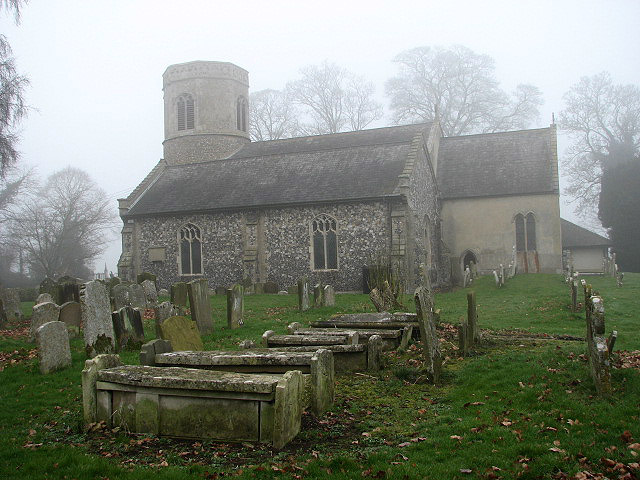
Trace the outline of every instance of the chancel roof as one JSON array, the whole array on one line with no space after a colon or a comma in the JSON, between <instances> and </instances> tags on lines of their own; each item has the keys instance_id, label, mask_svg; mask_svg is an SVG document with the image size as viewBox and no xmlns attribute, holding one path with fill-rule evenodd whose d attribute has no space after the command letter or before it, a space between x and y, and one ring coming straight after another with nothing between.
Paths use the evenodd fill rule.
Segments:
<instances>
[{"instance_id":1,"label":"chancel roof","mask_svg":"<svg viewBox=\"0 0 640 480\"><path fill-rule=\"evenodd\" d=\"M307 203L330 202L383 197L393 195L398 183L398 176L402 173L413 141L420 132L428 130L430 124L420 124L325 135L249 143L229 158L182 165L168 166L161 173L132 205L127 215L147 215Z\"/></svg>"},{"instance_id":2,"label":"chancel roof","mask_svg":"<svg viewBox=\"0 0 640 480\"><path fill-rule=\"evenodd\" d=\"M605 237L564 219L561 219L562 243L563 248L580 247L604 247L609 246L612 244L610 240Z\"/></svg>"},{"instance_id":3,"label":"chancel roof","mask_svg":"<svg viewBox=\"0 0 640 480\"><path fill-rule=\"evenodd\" d=\"M557 163L555 149L555 137L549 128L442 138L440 142L438 165L438 185L443 198L448 199L493 196L550 193L558 193Z\"/></svg>"}]
</instances>

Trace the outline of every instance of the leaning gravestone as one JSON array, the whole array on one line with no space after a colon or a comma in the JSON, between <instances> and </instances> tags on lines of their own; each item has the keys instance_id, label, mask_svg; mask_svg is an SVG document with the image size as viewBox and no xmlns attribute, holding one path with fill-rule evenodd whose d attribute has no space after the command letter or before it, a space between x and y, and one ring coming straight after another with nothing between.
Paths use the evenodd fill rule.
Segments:
<instances>
[{"instance_id":1,"label":"leaning gravestone","mask_svg":"<svg viewBox=\"0 0 640 480\"><path fill-rule=\"evenodd\" d=\"M172 302L165 301L154 307L155 327L156 338L161 338L161 333L160 326L163 321L170 317L174 316L181 315L183 309L170 303Z\"/></svg>"},{"instance_id":2,"label":"leaning gravestone","mask_svg":"<svg viewBox=\"0 0 640 480\"><path fill-rule=\"evenodd\" d=\"M81 291L81 302L82 320L84 331L84 338L86 353L91 358L102 353L113 353L115 350L115 335L111 315L111 308L106 286L102 283L98 281L91 281L86 283Z\"/></svg>"},{"instance_id":3,"label":"leaning gravestone","mask_svg":"<svg viewBox=\"0 0 640 480\"><path fill-rule=\"evenodd\" d=\"M156 288L155 283L150 280L145 280L140 284L144 291L146 299L146 303L148 308L152 308L157 304L158 300L158 294Z\"/></svg>"},{"instance_id":4,"label":"leaning gravestone","mask_svg":"<svg viewBox=\"0 0 640 480\"><path fill-rule=\"evenodd\" d=\"M243 325L244 301L244 288L239 284L235 284L232 288L227 290L227 316L228 326L231 330Z\"/></svg>"},{"instance_id":5,"label":"leaning gravestone","mask_svg":"<svg viewBox=\"0 0 640 480\"><path fill-rule=\"evenodd\" d=\"M319 283L314 286L314 307L320 307L324 306L324 290L323 285Z\"/></svg>"},{"instance_id":6,"label":"leaning gravestone","mask_svg":"<svg viewBox=\"0 0 640 480\"><path fill-rule=\"evenodd\" d=\"M309 282L307 277L302 277L298 282L298 286L297 290L298 294L299 311L305 311L309 309Z\"/></svg>"},{"instance_id":7,"label":"leaning gravestone","mask_svg":"<svg viewBox=\"0 0 640 480\"><path fill-rule=\"evenodd\" d=\"M34 305L32 311L30 337L31 342L35 340L35 333L38 328L48 322L58 321L60 308L59 306L52 302L45 302Z\"/></svg>"},{"instance_id":8,"label":"leaning gravestone","mask_svg":"<svg viewBox=\"0 0 640 480\"><path fill-rule=\"evenodd\" d=\"M425 366L428 379L434 384L438 382L440 377L442 358L439 341L433 317L433 300L431 296L431 292L424 287L418 287L415 292L415 301L417 317L419 325L421 338L423 345L426 358Z\"/></svg>"},{"instance_id":9,"label":"leaning gravestone","mask_svg":"<svg viewBox=\"0 0 640 480\"><path fill-rule=\"evenodd\" d=\"M131 306L135 308L139 308L143 309L147 308L147 300L144 288L139 284L132 284L129 286L130 292L130 298Z\"/></svg>"},{"instance_id":10,"label":"leaning gravestone","mask_svg":"<svg viewBox=\"0 0 640 480\"><path fill-rule=\"evenodd\" d=\"M197 327L195 323L187 318L182 316L175 316L167 319L160 325L162 339L170 342L174 351L199 351L203 350L203 345L201 337Z\"/></svg>"},{"instance_id":11,"label":"leaning gravestone","mask_svg":"<svg viewBox=\"0 0 640 480\"><path fill-rule=\"evenodd\" d=\"M208 283L206 279L194 280L188 283L188 292L191 316L196 323L201 335L206 335L213 332L213 325L209 291Z\"/></svg>"},{"instance_id":12,"label":"leaning gravestone","mask_svg":"<svg viewBox=\"0 0 640 480\"><path fill-rule=\"evenodd\" d=\"M47 302L52 303L56 303L53 296L51 294L47 293L42 293L40 294L39 294L36 300L35 304L45 303Z\"/></svg>"},{"instance_id":13,"label":"leaning gravestone","mask_svg":"<svg viewBox=\"0 0 640 480\"><path fill-rule=\"evenodd\" d=\"M35 334L41 373L46 374L71 365L71 355L68 332L66 326L63 322L53 321L44 324L36 330Z\"/></svg>"},{"instance_id":14,"label":"leaning gravestone","mask_svg":"<svg viewBox=\"0 0 640 480\"><path fill-rule=\"evenodd\" d=\"M131 304L131 293L129 285L119 284L113 287L112 291L114 302L114 307L116 311L122 308Z\"/></svg>"},{"instance_id":15,"label":"leaning gravestone","mask_svg":"<svg viewBox=\"0 0 640 480\"><path fill-rule=\"evenodd\" d=\"M60 306L59 321L63 322L67 327L67 329L71 338L79 336L80 333L82 317L81 312L81 306L79 302L69 301Z\"/></svg>"},{"instance_id":16,"label":"leaning gravestone","mask_svg":"<svg viewBox=\"0 0 640 480\"><path fill-rule=\"evenodd\" d=\"M324 305L327 306L335 306L335 291L332 285L325 285L324 288L323 296L324 300Z\"/></svg>"},{"instance_id":17,"label":"leaning gravestone","mask_svg":"<svg viewBox=\"0 0 640 480\"><path fill-rule=\"evenodd\" d=\"M116 312L112 312L112 317L117 349L122 350L128 349L131 350L138 349L144 342L144 332L140 310L128 306L122 308Z\"/></svg>"},{"instance_id":18,"label":"leaning gravestone","mask_svg":"<svg viewBox=\"0 0 640 480\"><path fill-rule=\"evenodd\" d=\"M187 283L183 282L177 282L171 286L171 293L170 300L172 304L183 307L187 307L188 290Z\"/></svg>"}]
</instances>

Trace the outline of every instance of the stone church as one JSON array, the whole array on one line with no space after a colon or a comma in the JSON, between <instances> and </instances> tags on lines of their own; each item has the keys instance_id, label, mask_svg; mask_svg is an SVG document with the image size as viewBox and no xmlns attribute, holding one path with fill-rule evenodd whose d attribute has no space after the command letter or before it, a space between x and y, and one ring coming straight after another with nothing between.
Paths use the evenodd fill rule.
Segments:
<instances>
[{"instance_id":1,"label":"stone church","mask_svg":"<svg viewBox=\"0 0 640 480\"><path fill-rule=\"evenodd\" d=\"M284 289L306 274L312 282L331 284L339 291L362 291L363 269L382 254L403 268L410 288L418 282L420 264L426 264L433 284L444 287L459 280L461 271L472 259L484 273L510 262L515 247L520 272L561 272L562 252L555 125L548 128L443 138L438 122L251 143L248 131L248 72L228 62L198 61L169 66L163 76L164 106L164 157L127 198L118 200L122 223L122 253L117 267L121 278L132 279L142 271L154 272L163 288L177 281L206 278L212 288L243 281L274 282Z\"/></svg>"}]
</instances>

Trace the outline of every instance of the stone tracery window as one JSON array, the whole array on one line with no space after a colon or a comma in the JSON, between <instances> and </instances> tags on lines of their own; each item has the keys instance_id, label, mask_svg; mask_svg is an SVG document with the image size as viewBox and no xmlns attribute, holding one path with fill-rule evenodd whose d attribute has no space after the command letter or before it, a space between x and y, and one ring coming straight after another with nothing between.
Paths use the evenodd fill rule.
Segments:
<instances>
[{"instance_id":1,"label":"stone tracery window","mask_svg":"<svg viewBox=\"0 0 640 480\"><path fill-rule=\"evenodd\" d=\"M177 125L179 131L193 129L194 127L194 102L193 97L189 94L185 93L178 97L177 104Z\"/></svg>"},{"instance_id":2,"label":"stone tracery window","mask_svg":"<svg viewBox=\"0 0 640 480\"><path fill-rule=\"evenodd\" d=\"M201 232L199 228L193 224L188 223L180 230L178 239L180 256L179 262L180 272L181 275L198 275L202 273L202 241Z\"/></svg>"},{"instance_id":3,"label":"stone tracery window","mask_svg":"<svg viewBox=\"0 0 640 480\"><path fill-rule=\"evenodd\" d=\"M311 223L312 260L314 270L334 270L338 268L337 247L337 221L332 217L325 214L321 214L314 218Z\"/></svg>"},{"instance_id":4,"label":"stone tracery window","mask_svg":"<svg viewBox=\"0 0 640 480\"><path fill-rule=\"evenodd\" d=\"M248 108L247 101L244 96L240 96L237 100L237 113L236 117L237 121L237 129L247 133L247 114Z\"/></svg>"}]
</instances>

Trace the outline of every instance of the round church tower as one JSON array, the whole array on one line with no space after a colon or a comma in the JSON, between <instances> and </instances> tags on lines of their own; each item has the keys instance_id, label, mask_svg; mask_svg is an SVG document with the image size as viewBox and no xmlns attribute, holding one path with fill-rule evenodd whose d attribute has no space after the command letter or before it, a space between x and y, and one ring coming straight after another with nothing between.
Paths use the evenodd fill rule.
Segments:
<instances>
[{"instance_id":1,"label":"round church tower","mask_svg":"<svg viewBox=\"0 0 640 480\"><path fill-rule=\"evenodd\" d=\"M228 62L204 61L194 61L169 66L163 75L165 139L163 143L165 160L169 165L191 163L226 158L250 141L248 131L248 71Z\"/></svg>"}]
</instances>

